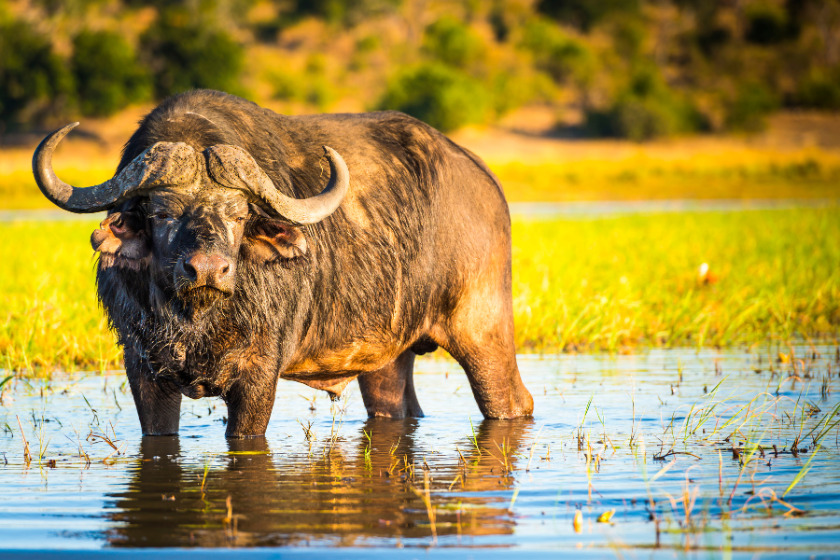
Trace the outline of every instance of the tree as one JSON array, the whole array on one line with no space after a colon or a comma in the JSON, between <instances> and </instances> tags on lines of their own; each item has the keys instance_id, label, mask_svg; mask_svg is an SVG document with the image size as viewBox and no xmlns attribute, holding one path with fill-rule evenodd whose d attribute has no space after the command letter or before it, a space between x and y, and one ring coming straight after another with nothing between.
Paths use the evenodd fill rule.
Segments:
<instances>
[{"instance_id":1,"label":"tree","mask_svg":"<svg viewBox=\"0 0 840 560\"><path fill-rule=\"evenodd\" d=\"M13 128L25 124L42 122L59 114L74 104L75 98L72 75L54 51L49 37L40 33L28 22L17 20L0 25L0 110L0 122Z\"/></svg>"},{"instance_id":2,"label":"tree","mask_svg":"<svg viewBox=\"0 0 840 560\"><path fill-rule=\"evenodd\" d=\"M116 33L104 31L86 31L77 35L73 41L74 50L71 65L76 80L80 109L84 115L106 116L114 113L131 103L146 99L150 96L151 80L147 70L138 63L134 50L122 36Z\"/></svg>"},{"instance_id":3,"label":"tree","mask_svg":"<svg viewBox=\"0 0 840 560\"><path fill-rule=\"evenodd\" d=\"M227 33L182 8L171 8L162 11L158 19L140 39L154 77L154 88L156 96L163 97L194 88L206 88L222 90L232 93L244 93L238 79L243 68L244 48Z\"/></svg>"}]
</instances>

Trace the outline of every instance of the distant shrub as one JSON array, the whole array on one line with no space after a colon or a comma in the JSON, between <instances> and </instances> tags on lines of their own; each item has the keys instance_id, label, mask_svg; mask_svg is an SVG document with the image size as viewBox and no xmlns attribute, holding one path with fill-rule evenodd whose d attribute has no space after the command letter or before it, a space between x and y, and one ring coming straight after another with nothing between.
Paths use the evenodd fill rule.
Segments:
<instances>
[{"instance_id":1,"label":"distant shrub","mask_svg":"<svg viewBox=\"0 0 840 560\"><path fill-rule=\"evenodd\" d=\"M763 45L771 45L783 42L792 37L792 28L789 24L788 17L784 7L768 2L751 3L745 11L746 26L745 39L751 43Z\"/></svg>"},{"instance_id":2,"label":"distant shrub","mask_svg":"<svg viewBox=\"0 0 840 560\"><path fill-rule=\"evenodd\" d=\"M540 69L546 72L558 83L563 83L571 80L581 84L588 83L595 71L595 59L588 47L581 41L573 37L556 25L544 19L533 19L524 26L519 46L533 54L535 65Z\"/></svg>"},{"instance_id":3,"label":"distant shrub","mask_svg":"<svg viewBox=\"0 0 840 560\"><path fill-rule=\"evenodd\" d=\"M641 12L641 0L538 0L537 5L537 11L567 25L572 25L586 31L607 18L630 14L635 14Z\"/></svg>"},{"instance_id":4,"label":"distant shrub","mask_svg":"<svg viewBox=\"0 0 840 560\"><path fill-rule=\"evenodd\" d=\"M726 108L725 124L728 129L754 132L763 129L766 123L766 117L779 107L778 97L767 87L757 82L749 82L738 86L735 96L726 103Z\"/></svg>"},{"instance_id":5,"label":"distant shrub","mask_svg":"<svg viewBox=\"0 0 840 560\"><path fill-rule=\"evenodd\" d=\"M278 68L269 74L268 80L272 87L272 97L279 100L302 103L312 106L322 111L327 109L335 100L335 84L331 83L326 75L323 67L324 61L323 56L313 54L307 62L304 72L298 72L288 71Z\"/></svg>"},{"instance_id":6,"label":"distant shrub","mask_svg":"<svg viewBox=\"0 0 840 560\"><path fill-rule=\"evenodd\" d=\"M800 81L793 97L793 103L798 106L817 109L836 110L840 109L840 79L833 79L821 73L813 73Z\"/></svg>"},{"instance_id":7,"label":"distant shrub","mask_svg":"<svg viewBox=\"0 0 840 560\"><path fill-rule=\"evenodd\" d=\"M403 71L390 82L384 95L378 103L377 108L403 111L424 121L434 127L445 132L459 128L465 125L486 122L491 105L490 95L478 82L455 69L439 63L426 63Z\"/></svg>"},{"instance_id":8,"label":"distant shrub","mask_svg":"<svg viewBox=\"0 0 840 560\"><path fill-rule=\"evenodd\" d=\"M155 92L158 97L163 97L193 88L210 88L236 93L243 93L238 79L243 68L244 48L225 32L210 25L181 8L170 8L162 11L158 19L141 38L141 44L149 59L149 65L153 71Z\"/></svg>"},{"instance_id":9,"label":"distant shrub","mask_svg":"<svg viewBox=\"0 0 840 560\"><path fill-rule=\"evenodd\" d=\"M121 34L105 31L83 31L73 39L73 54L71 60L71 67L76 80L80 109L84 115L108 116L125 107L130 103L148 99L151 93L151 78L146 70L137 60L134 50Z\"/></svg>"},{"instance_id":10,"label":"distant shrub","mask_svg":"<svg viewBox=\"0 0 840 560\"><path fill-rule=\"evenodd\" d=\"M367 18L394 10L401 2L401 0L287 0L285 4L291 21L308 16L313 16L321 18L332 24L339 24L347 26L352 26Z\"/></svg>"},{"instance_id":11,"label":"distant shrub","mask_svg":"<svg viewBox=\"0 0 840 560\"><path fill-rule=\"evenodd\" d=\"M41 122L64 112L75 104L75 91L72 74L53 49L49 36L37 32L29 23L22 21L13 21L0 25L0 120L4 125L13 127Z\"/></svg>"},{"instance_id":12,"label":"distant shrub","mask_svg":"<svg viewBox=\"0 0 840 560\"><path fill-rule=\"evenodd\" d=\"M481 38L460 20L450 16L445 16L433 23L425 29L423 41L423 49L431 58L458 68L465 69L477 63L483 58L485 50L484 44Z\"/></svg>"},{"instance_id":13,"label":"distant shrub","mask_svg":"<svg viewBox=\"0 0 840 560\"><path fill-rule=\"evenodd\" d=\"M589 133L595 136L608 136L640 141L682 133L694 132L708 128L705 119L687 99L677 94L667 86L656 71L648 69L636 72L628 85L605 110L587 109L585 116L585 127Z\"/></svg>"},{"instance_id":14,"label":"distant shrub","mask_svg":"<svg viewBox=\"0 0 840 560\"><path fill-rule=\"evenodd\" d=\"M557 98L557 87L549 76L540 72L529 72L527 68L508 69L500 68L495 71L488 81L488 87L492 94L493 108L496 116L500 116L514 109L530 103L550 103Z\"/></svg>"}]
</instances>

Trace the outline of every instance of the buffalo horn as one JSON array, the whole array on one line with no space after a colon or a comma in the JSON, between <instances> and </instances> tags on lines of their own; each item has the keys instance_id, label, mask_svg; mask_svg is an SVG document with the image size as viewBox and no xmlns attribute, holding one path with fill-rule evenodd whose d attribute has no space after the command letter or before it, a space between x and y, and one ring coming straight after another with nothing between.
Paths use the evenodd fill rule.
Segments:
<instances>
[{"instance_id":1,"label":"buffalo horn","mask_svg":"<svg viewBox=\"0 0 840 560\"><path fill-rule=\"evenodd\" d=\"M308 198L300 199L289 197L279 192L273 182L246 151L238 147L230 145L217 145L207 149L209 172L214 179L224 186L250 192L265 201L276 214L293 225L305 225L320 222L335 211L339 206L347 193L349 184L349 171L342 157L334 149L323 146L330 166L330 176L327 186L317 195Z\"/></svg>"},{"instance_id":2,"label":"buffalo horn","mask_svg":"<svg viewBox=\"0 0 840 560\"><path fill-rule=\"evenodd\" d=\"M198 158L194 149L187 144L181 143L159 142L148 148L134 159L111 179L100 184L84 188L77 188L60 180L52 169L52 155L59 142L80 123L72 123L48 135L36 149L33 158L33 172L37 185L48 199L62 209L77 213L89 213L109 209L123 199L160 186L181 184L189 181L195 177L198 171Z\"/></svg>"}]
</instances>

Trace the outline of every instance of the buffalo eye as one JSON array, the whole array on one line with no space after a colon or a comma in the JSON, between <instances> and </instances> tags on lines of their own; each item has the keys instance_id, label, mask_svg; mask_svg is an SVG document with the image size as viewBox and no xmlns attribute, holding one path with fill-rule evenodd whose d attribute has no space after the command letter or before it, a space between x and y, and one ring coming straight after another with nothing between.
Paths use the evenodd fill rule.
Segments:
<instances>
[{"instance_id":1,"label":"buffalo eye","mask_svg":"<svg viewBox=\"0 0 840 560\"><path fill-rule=\"evenodd\" d=\"M169 214L165 212L155 212L152 217L155 219L160 220L165 220L170 218Z\"/></svg>"}]
</instances>

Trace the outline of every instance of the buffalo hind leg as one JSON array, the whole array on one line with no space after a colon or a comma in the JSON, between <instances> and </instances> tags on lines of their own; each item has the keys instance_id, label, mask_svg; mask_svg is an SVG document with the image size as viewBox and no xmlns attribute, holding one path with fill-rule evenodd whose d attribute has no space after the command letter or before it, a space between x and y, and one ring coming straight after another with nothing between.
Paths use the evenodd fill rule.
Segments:
<instances>
[{"instance_id":1,"label":"buffalo hind leg","mask_svg":"<svg viewBox=\"0 0 840 560\"><path fill-rule=\"evenodd\" d=\"M403 418L410 417L422 417L423 413L416 396L413 383L413 368L415 353L410 350L406 350L394 361L388 365L378 370L360 375L358 380L363 400L369 417Z\"/></svg>"},{"instance_id":2,"label":"buffalo hind leg","mask_svg":"<svg viewBox=\"0 0 840 560\"><path fill-rule=\"evenodd\" d=\"M498 292L477 290L460 301L446 328L446 341L442 345L465 370L473 393L480 410L486 418L506 419L532 415L533 409L533 398L521 379L516 360L515 351L512 306L509 284L502 282L503 289Z\"/></svg>"},{"instance_id":3,"label":"buffalo hind leg","mask_svg":"<svg viewBox=\"0 0 840 560\"><path fill-rule=\"evenodd\" d=\"M124 349L126 373L135 403L143 436L156 436L177 435L179 430L180 408L182 395L175 385L166 381L155 381L151 369L128 347Z\"/></svg>"}]
</instances>

